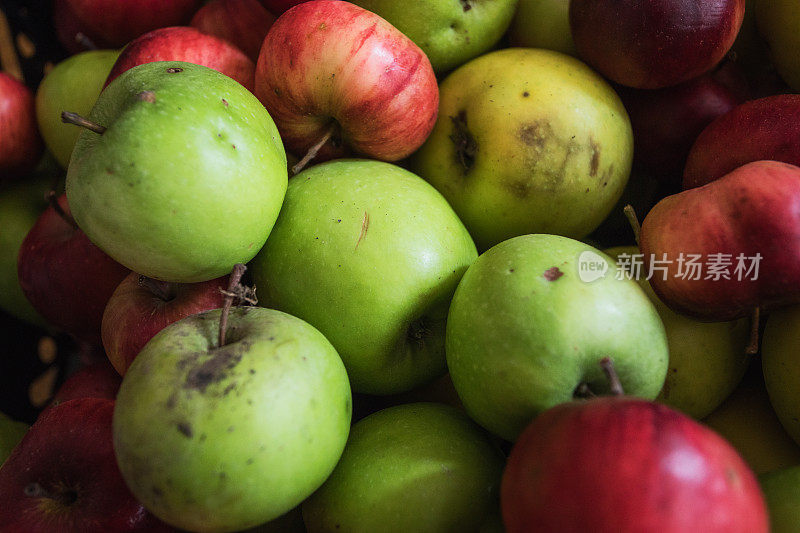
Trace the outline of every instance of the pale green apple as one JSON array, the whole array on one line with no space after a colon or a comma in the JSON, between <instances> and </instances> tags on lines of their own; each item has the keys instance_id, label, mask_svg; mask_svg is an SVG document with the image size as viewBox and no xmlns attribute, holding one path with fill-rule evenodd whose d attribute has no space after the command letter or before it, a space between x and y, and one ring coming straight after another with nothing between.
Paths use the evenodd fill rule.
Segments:
<instances>
[{"instance_id":1,"label":"pale green apple","mask_svg":"<svg viewBox=\"0 0 800 533\"><path fill-rule=\"evenodd\" d=\"M81 130L73 125L63 123L61 119L61 111L68 111L87 116L90 112L103 88L111 68L119 55L118 50L90 50L72 56L56 65L44 78L38 88L36 95L36 114L40 132L47 147L62 167L67 168L71 154Z\"/></svg>"},{"instance_id":2,"label":"pale green apple","mask_svg":"<svg viewBox=\"0 0 800 533\"><path fill-rule=\"evenodd\" d=\"M797 51L800 47L800 32L797 31L800 26L800 3L795 0L762 0L755 3L757 27L761 35L767 43L770 55L777 70L786 83L796 91L800 90L800 56Z\"/></svg>"},{"instance_id":3,"label":"pale green apple","mask_svg":"<svg viewBox=\"0 0 800 533\"><path fill-rule=\"evenodd\" d=\"M759 481L768 507L770 522L770 529L772 533L797 533L800 528L800 465L792 468L785 469L759 476Z\"/></svg>"},{"instance_id":4,"label":"pale green apple","mask_svg":"<svg viewBox=\"0 0 800 533\"><path fill-rule=\"evenodd\" d=\"M80 133L67 174L67 195L74 219L92 242L121 264L142 275L171 282L198 282L229 274L234 264L248 262L263 245L278 215L287 184L286 156L276 126L260 102L246 89L223 74L203 66L178 62L153 62L134 67L117 78L102 93L88 118L108 130L101 134L87 130Z\"/></svg>"},{"instance_id":5,"label":"pale green apple","mask_svg":"<svg viewBox=\"0 0 800 533\"><path fill-rule=\"evenodd\" d=\"M610 387L599 362L606 357L610 358L627 394L648 399L657 397L665 378L669 355L664 327L654 306L634 280L617 278L615 264L608 256L585 244L560 236L536 234L517 237L503 242L481 255L465 274L455 293L448 317L446 343L447 362L454 385L467 411L479 424L512 442L534 417L552 406L584 396L609 393Z\"/></svg>"},{"instance_id":6,"label":"pale green apple","mask_svg":"<svg viewBox=\"0 0 800 533\"><path fill-rule=\"evenodd\" d=\"M241 308L231 311L226 346L218 347L219 309L188 317L163 329L143 348L125 375L117 397L113 423L114 448L123 477L134 495L153 513L171 525L193 531L235 531L264 523L289 512L321 485L336 465L347 439L351 417L351 395L346 373L338 354L321 333L303 321L279 311L261 308Z\"/></svg>"},{"instance_id":7,"label":"pale green apple","mask_svg":"<svg viewBox=\"0 0 800 533\"><path fill-rule=\"evenodd\" d=\"M750 319L742 319L737 321L712 323L699 321L672 311L655 294L647 280L647 273L642 266L642 271L631 272L632 276L639 275L637 281L653 303L665 326L669 349L669 369L662 389L656 400L681 411L696 419L700 419L708 415L730 395L741 381L753 357L745 353L750 334ZM630 265L635 260L640 266L642 258L637 247L629 246L609 249L605 252L618 263L622 254L624 264Z\"/></svg>"},{"instance_id":8,"label":"pale green apple","mask_svg":"<svg viewBox=\"0 0 800 533\"><path fill-rule=\"evenodd\" d=\"M800 445L800 402L797 395L800 390L800 306L790 306L772 311L767 320L762 340L762 365L766 388L772 405L779 419L791 437Z\"/></svg>"},{"instance_id":9,"label":"pale green apple","mask_svg":"<svg viewBox=\"0 0 800 533\"><path fill-rule=\"evenodd\" d=\"M423 180L408 171L388 163L363 160L337 160L312 167L290 179L286 201L269 239L252 264L252 275L264 304L300 317L318 328L333 344L345 362L354 391L375 394L389 394L407 391L445 373L444 332L449 302L461 276L477 255L472 239L445 199Z\"/></svg>"},{"instance_id":10,"label":"pale green apple","mask_svg":"<svg viewBox=\"0 0 800 533\"><path fill-rule=\"evenodd\" d=\"M439 115L432 134L411 160L411 169L432 183L448 200L482 250L511 237L533 233L551 233L576 238L583 238L601 223L622 193L631 169L633 142L630 121L618 96L601 76L573 57L549 50L514 48L489 53L469 62L452 73L441 83Z\"/></svg>"},{"instance_id":11,"label":"pale green apple","mask_svg":"<svg viewBox=\"0 0 800 533\"><path fill-rule=\"evenodd\" d=\"M436 72L447 72L491 49L509 28L518 0L406 0L402 2L395 0L353 0L353 3L377 14L389 22L407 36L425 52Z\"/></svg>"},{"instance_id":12,"label":"pale green apple","mask_svg":"<svg viewBox=\"0 0 800 533\"><path fill-rule=\"evenodd\" d=\"M462 412L449 406L433 403L415 403L388 408L373 414L355 424L340 462L328 480L302 507L304 520L309 533L335 532L366 533L402 533L477 532L498 513L500 479L505 462L503 455L487 435Z\"/></svg>"},{"instance_id":13,"label":"pale green apple","mask_svg":"<svg viewBox=\"0 0 800 533\"><path fill-rule=\"evenodd\" d=\"M569 22L569 0L520 0L509 31L509 39L512 46L535 48L543 48L557 51L577 57L577 51L571 33Z\"/></svg>"},{"instance_id":14,"label":"pale green apple","mask_svg":"<svg viewBox=\"0 0 800 533\"><path fill-rule=\"evenodd\" d=\"M25 423L16 421L0 412L0 467L2 465L16 445L21 441L23 436L27 433L29 426Z\"/></svg>"},{"instance_id":15,"label":"pale green apple","mask_svg":"<svg viewBox=\"0 0 800 533\"><path fill-rule=\"evenodd\" d=\"M771 405L764 383L760 365L756 362L751 367L744 379L732 394L713 412L704 419L703 423L712 428L734 446L756 474L764 473L793 466L800 465L800 448L788 434L781 424Z\"/></svg>"}]
</instances>

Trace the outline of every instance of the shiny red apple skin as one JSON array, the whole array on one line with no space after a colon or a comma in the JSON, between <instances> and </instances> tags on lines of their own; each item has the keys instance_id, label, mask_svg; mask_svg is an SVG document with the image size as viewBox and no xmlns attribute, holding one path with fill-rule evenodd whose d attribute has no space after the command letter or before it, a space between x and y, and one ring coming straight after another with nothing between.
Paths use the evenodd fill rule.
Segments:
<instances>
[{"instance_id":1,"label":"shiny red apple skin","mask_svg":"<svg viewBox=\"0 0 800 533\"><path fill-rule=\"evenodd\" d=\"M21 82L8 74L0 71L0 184L21 176L28 172L32 171L38 162L43 149L43 143L39 134L36 120L34 96L30 89Z\"/></svg>"},{"instance_id":2,"label":"shiny red apple skin","mask_svg":"<svg viewBox=\"0 0 800 533\"><path fill-rule=\"evenodd\" d=\"M106 305L102 322L102 340L109 360L119 374L123 376L141 349L154 335L170 324L188 316L205 311L222 307L225 297L219 289L226 289L228 282L228 276L204 282L188 284L171 283L151 280L145 283L141 276L132 272L119 284ZM149 289L147 283L156 284L159 288L158 294Z\"/></svg>"},{"instance_id":3,"label":"shiny red apple skin","mask_svg":"<svg viewBox=\"0 0 800 533\"><path fill-rule=\"evenodd\" d=\"M433 128L438 110L438 89L435 76L429 60L417 45L379 16L350 3L337 0L312 0L294 7L278 18L265 39L257 65L255 93L275 120L287 150L301 157L334 126L334 141L325 143L315 162L355 154L386 161L396 161L407 157L423 143Z\"/></svg>"},{"instance_id":4,"label":"shiny red apple skin","mask_svg":"<svg viewBox=\"0 0 800 533\"><path fill-rule=\"evenodd\" d=\"M34 307L51 325L72 335L81 340L100 345L100 331L102 316L107 302L114 290L130 271L112 259L90 241L81 230L69 224L51 206L42 213L22 243L18 256L18 278L24 294ZM65 194L58 198L58 203L65 212L70 213Z\"/></svg>"},{"instance_id":5,"label":"shiny red apple skin","mask_svg":"<svg viewBox=\"0 0 800 533\"><path fill-rule=\"evenodd\" d=\"M708 321L726 321L750 315L756 306L766 310L778 306L800 302L800 167L773 161L757 161L743 166L709 184L666 197L653 207L644 220L641 230L640 247L646 267L654 257L667 267L666 276L658 270L650 280L651 286L666 305L678 312ZM708 268L703 268L700 279L679 275L679 259L690 254L700 255L700 263L714 262L710 254L729 254L728 279L708 279ZM739 254L746 258L760 256L757 274L743 270L740 277L735 271ZM755 261L745 259L743 266L750 267Z\"/></svg>"},{"instance_id":6,"label":"shiny red apple skin","mask_svg":"<svg viewBox=\"0 0 800 533\"><path fill-rule=\"evenodd\" d=\"M800 166L800 94L780 94L745 102L715 120L702 131L691 148L683 174L683 189L689 189L709 183L747 163L760 160L774 160Z\"/></svg>"},{"instance_id":7,"label":"shiny red apple skin","mask_svg":"<svg viewBox=\"0 0 800 533\"><path fill-rule=\"evenodd\" d=\"M79 369L69 376L59 388L51 401L50 405L54 406L73 399L84 398L96 398L115 399L121 383L121 377L107 359L100 359Z\"/></svg>"},{"instance_id":8,"label":"shiny red apple skin","mask_svg":"<svg viewBox=\"0 0 800 533\"><path fill-rule=\"evenodd\" d=\"M201 0L55 0L53 8L55 29L59 40L70 52L76 53L87 49L76 40L76 33L83 33L97 48L119 48L143 34L159 28L184 24L188 22L201 3Z\"/></svg>"},{"instance_id":9,"label":"shiny red apple skin","mask_svg":"<svg viewBox=\"0 0 800 533\"><path fill-rule=\"evenodd\" d=\"M769 531L766 507L756 478L733 448L717 434L686 416L660 404L625 397L605 397L586 401L563 404L546 411L528 426L512 448L501 485L501 499L503 520L508 532L557 531L561 533L620 533L637 532L684 533L699 531L706 533L765 533Z\"/></svg>"},{"instance_id":10,"label":"shiny red apple skin","mask_svg":"<svg viewBox=\"0 0 800 533\"><path fill-rule=\"evenodd\" d=\"M106 81L106 86L124 72L138 65L158 61L182 61L202 65L218 71L235 80L252 91L255 64L247 55L232 44L215 36L206 34L193 27L176 26L176 27L161 28L145 34L132 41L123 51L112 68Z\"/></svg>"},{"instance_id":11,"label":"shiny red apple skin","mask_svg":"<svg viewBox=\"0 0 800 533\"><path fill-rule=\"evenodd\" d=\"M269 29L277 18L264 8L258 0L212 0L196 12L189 25L196 28L202 32L225 40L231 43L241 50L255 62L258 58L262 43Z\"/></svg>"},{"instance_id":12,"label":"shiny red apple skin","mask_svg":"<svg viewBox=\"0 0 800 533\"><path fill-rule=\"evenodd\" d=\"M734 42L744 16L745 0L571 0L569 13L572 36L580 56L603 75L620 84L641 89L653 89L671 86L688 80L707 72L723 58Z\"/></svg>"},{"instance_id":13,"label":"shiny red apple skin","mask_svg":"<svg viewBox=\"0 0 800 533\"><path fill-rule=\"evenodd\" d=\"M112 420L114 400L99 398L85 398L70 400L45 410L0 469L0 532L57 533L159 532L176 531L151 515L133 496L125 484L117 465L112 443ZM41 488L38 495L27 495L36 492L36 485ZM43 491L53 497L42 496Z\"/></svg>"}]
</instances>

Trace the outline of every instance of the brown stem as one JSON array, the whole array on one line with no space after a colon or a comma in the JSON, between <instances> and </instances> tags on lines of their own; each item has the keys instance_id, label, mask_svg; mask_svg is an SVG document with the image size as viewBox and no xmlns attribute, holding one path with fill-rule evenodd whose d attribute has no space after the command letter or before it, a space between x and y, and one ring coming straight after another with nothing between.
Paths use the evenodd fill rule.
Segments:
<instances>
[{"instance_id":1,"label":"brown stem","mask_svg":"<svg viewBox=\"0 0 800 533\"><path fill-rule=\"evenodd\" d=\"M624 213L628 221L631 226L637 246L638 246L640 242L641 226L637 216L634 209L632 205L629 204L624 207Z\"/></svg>"},{"instance_id":2,"label":"brown stem","mask_svg":"<svg viewBox=\"0 0 800 533\"><path fill-rule=\"evenodd\" d=\"M20 81L24 81L23 73L13 40L13 36L6 16L2 9L0 9L0 67L8 74Z\"/></svg>"},{"instance_id":3,"label":"brown stem","mask_svg":"<svg viewBox=\"0 0 800 533\"><path fill-rule=\"evenodd\" d=\"M62 122L71 124L82 127L101 135L107 130L107 128L89 120L76 113L64 111L61 114L61 118Z\"/></svg>"},{"instance_id":4,"label":"brown stem","mask_svg":"<svg viewBox=\"0 0 800 533\"><path fill-rule=\"evenodd\" d=\"M331 138L335 130L335 125L331 125L317 143L312 146L298 163L292 167L292 173L296 174L303 170L311 160L313 160L321 149Z\"/></svg>"},{"instance_id":5,"label":"brown stem","mask_svg":"<svg viewBox=\"0 0 800 533\"><path fill-rule=\"evenodd\" d=\"M621 396L625 394L623 387L614 367L613 362L610 357L605 357L600 360L600 365L607 378L608 379L611 393L616 396Z\"/></svg>"},{"instance_id":6,"label":"brown stem","mask_svg":"<svg viewBox=\"0 0 800 533\"><path fill-rule=\"evenodd\" d=\"M143 275L139 275L138 280L138 285L147 290L156 297L166 302L171 301L173 297L169 290L169 283L160 281Z\"/></svg>"},{"instance_id":7,"label":"brown stem","mask_svg":"<svg viewBox=\"0 0 800 533\"><path fill-rule=\"evenodd\" d=\"M760 316L760 307L755 307L751 316L751 324L750 339L746 349L746 354L750 355L754 355L758 352L759 346L759 338Z\"/></svg>"},{"instance_id":8,"label":"brown stem","mask_svg":"<svg viewBox=\"0 0 800 533\"><path fill-rule=\"evenodd\" d=\"M229 278L228 289L225 294L225 298L220 316L219 335L218 343L220 348L225 345L228 319L230 311L235 295L235 291L246 269L244 264L238 263L234 266Z\"/></svg>"},{"instance_id":9,"label":"brown stem","mask_svg":"<svg viewBox=\"0 0 800 533\"><path fill-rule=\"evenodd\" d=\"M83 47L87 50L99 50L98 46L87 36L81 32L76 33L74 38L76 43L77 43Z\"/></svg>"},{"instance_id":10,"label":"brown stem","mask_svg":"<svg viewBox=\"0 0 800 533\"><path fill-rule=\"evenodd\" d=\"M46 199L49 204L53 209L61 218L75 229L79 229L79 228L73 217L64 210L58 201L58 194L52 189L46 193Z\"/></svg>"}]
</instances>

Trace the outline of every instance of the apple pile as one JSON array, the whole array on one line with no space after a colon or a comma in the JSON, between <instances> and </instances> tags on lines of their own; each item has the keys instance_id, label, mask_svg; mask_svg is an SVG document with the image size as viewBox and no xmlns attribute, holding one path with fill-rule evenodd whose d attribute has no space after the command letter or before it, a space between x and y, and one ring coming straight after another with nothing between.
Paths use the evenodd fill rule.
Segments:
<instances>
[{"instance_id":1,"label":"apple pile","mask_svg":"<svg viewBox=\"0 0 800 533\"><path fill-rule=\"evenodd\" d=\"M32 323L44 337L70 338L69 370L37 414L23 423L0 412L0 532L250 531L279 532L796 532L800 521L800 122L799 5L785 0L417 0L409 3L386 0L55 0L48 25L67 57L51 67L40 83L25 83L17 52L26 37L0 16L0 324ZM0 411L13 412L14 401L0 392Z\"/></svg>"}]
</instances>

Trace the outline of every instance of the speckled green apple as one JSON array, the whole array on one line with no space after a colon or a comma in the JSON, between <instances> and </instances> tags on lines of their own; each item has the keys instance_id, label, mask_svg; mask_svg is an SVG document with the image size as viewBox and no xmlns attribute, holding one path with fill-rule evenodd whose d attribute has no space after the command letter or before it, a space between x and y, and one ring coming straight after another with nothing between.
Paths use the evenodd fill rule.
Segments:
<instances>
[{"instance_id":1,"label":"speckled green apple","mask_svg":"<svg viewBox=\"0 0 800 533\"><path fill-rule=\"evenodd\" d=\"M394 0L353 0L354 3L381 16L406 35L425 52L436 72L446 72L455 68L487 51L498 42L508 28L516 8L517 0L416 0L401 2Z\"/></svg>"},{"instance_id":2,"label":"speckled green apple","mask_svg":"<svg viewBox=\"0 0 800 533\"><path fill-rule=\"evenodd\" d=\"M393 164L363 160L339 160L311 167L291 179L283 208L269 239L251 265L253 278L265 305L293 314L316 326L334 345L345 363L354 391L375 394L392 394L409 390L445 373L444 332L448 306L458 281L477 254L470 236L445 199L421 178Z\"/></svg>"},{"instance_id":3,"label":"speckled green apple","mask_svg":"<svg viewBox=\"0 0 800 533\"><path fill-rule=\"evenodd\" d=\"M664 381L669 355L664 327L654 306L634 280L617 279L615 263L607 256L585 244L560 236L536 234L517 237L503 242L481 255L466 272L455 293L448 317L446 339L447 364L455 387L467 411L479 424L512 442L527 424L541 412L555 405L592 394L605 394L611 389L600 364L603 358L610 357L627 394L648 399L657 397Z\"/></svg>"},{"instance_id":4,"label":"speckled green apple","mask_svg":"<svg viewBox=\"0 0 800 533\"><path fill-rule=\"evenodd\" d=\"M500 478L505 461L501 452L484 431L472 422L462 411L446 405L431 403L416 403L391 407L373 414L355 424L340 462L328 480L302 507L308 533L332 532L336 531L397 533L414 532L477 532L498 513Z\"/></svg>"},{"instance_id":5,"label":"speckled green apple","mask_svg":"<svg viewBox=\"0 0 800 533\"><path fill-rule=\"evenodd\" d=\"M70 111L85 116L89 114L101 91L111 68L119 55L119 50L91 50L74 55L56 65L44 78L38 88L36 95L36 116L40 132L46 146L63 168L67 168L71 154L81 130L73 125L66 124L61 121L61 111Z\"/></svg>"},{"instance_id":6,"label":"speckled green apple","mask_svg":"<svg viewBox=\"0 0 800 533\"><path fill-rule=\"evenodd\" d=\"M285 153L276 126L257 98L235 81L209 68L182 62L153 62L129 69L102 92L89 118L107 130L101 134L88 130L82 132L74 149L67 176L67 195L74 219L92 241L121 264L142 275L166 281L193 282L209 280L229 273L235 263L247 263L263 245L276 219L285 193L287 176Z\"/></svg>"},{"instance_id":7,"label":"speckled green apple","mask_svg":"<svg viewBox=\"0 0 800 533\"><path fill-rule=\"evenodd\" d=\"M217 345L220 310L201 313L172 324L156 335L142 350L125 375L117 397L113 423L114 446L120 470L134 495L162 520L177 527L200 532L236 531L264 523L290 511L322 484L334 468L344 448L351 420L351 395L346 373L338 354L321 333L303 321L281 312L262 308L241 308L231 311L226 346Z\"/></svg>"},{"instance_id":8,"label":"speckled green apple","mask_svg":"<svg viewBox=\"0 0 800 533\"><path fill-rule=\"evenodd\" d=\"M412 159L411 169L433 184L448 200L482 250L511 237L532 233L549 233L578 238L586 236L605 218L621 194L628 179L632 158L632 131L626 111L613 89L596 73L575 58L550 50L515 48L489 53L471 61L450 74L441 84L439 115L432 134Z\"/></svg>"}]
</instances>

